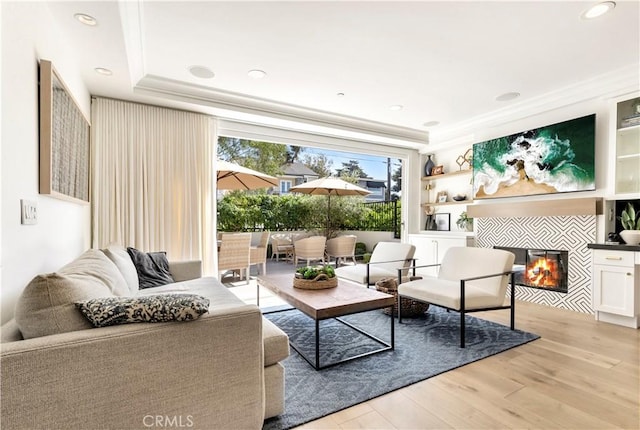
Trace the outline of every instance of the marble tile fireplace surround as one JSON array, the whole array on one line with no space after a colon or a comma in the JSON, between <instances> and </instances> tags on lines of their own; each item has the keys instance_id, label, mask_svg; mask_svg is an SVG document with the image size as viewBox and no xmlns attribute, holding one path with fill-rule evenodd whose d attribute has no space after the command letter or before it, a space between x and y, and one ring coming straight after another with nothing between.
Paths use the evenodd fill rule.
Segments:
<instances>
[{"instance_id":1,"label":"marble tile fireplace surround","mask_svg":"<svg viewBox=\"0 0 640 430\"><path fill-rule=\"evenodd\" d=\"M567 215L554 215L523 210L523 214L532 214L537 216L519 216L509 207L509 212L500 213L499 205L478 205L478 213L469 215L476 217L476 245L480 247L511 247L568 251L568 267L566 292L546 290L519 285L516 286L516 299L587 313L593 314L591 295L592 264L591 251L586 244L596 242L596 214L600 209L588 209L587 214Z\"/></svg>"}]
</instances>

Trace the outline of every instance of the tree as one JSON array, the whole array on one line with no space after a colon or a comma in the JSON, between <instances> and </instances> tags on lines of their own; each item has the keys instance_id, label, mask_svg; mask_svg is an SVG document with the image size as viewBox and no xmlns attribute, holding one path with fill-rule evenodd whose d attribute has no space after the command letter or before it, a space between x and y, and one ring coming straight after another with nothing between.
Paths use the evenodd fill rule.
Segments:
<instances>
[{"instance_id":1,"label":"tree","mask_svg":"<svg viewBox=\"0 0 640 430\"><path fill-rule=\"evenodd\" d=\"M301 152L303 152L305 148L297 146L291 145L290 144L287 148L287 157L286 162L289 163L293 163L298 161Z\"/></svg>"},{"instance_id":2,"label":"tree","mask_svg":"<svg viewBox=\"0 0 640 430\"><path fill-rule=\"evenodd\" d=\"M395 194L392 194L392 199L397 199L400 197L397 193L401 192L402 188L402 164L400 159L400 164L393 172L391 177L393 184L391 191Z\"/></svg>"},{"instance_id":3,"label":"tree","mask_svg":"<svg viewBox=\"0 0 640 430\"><path fill-rule=\"evenodd\" d=\"M285 145L277 144L266 142L225 137L218 138L218 157L223 160L233 162L238 164L270 175L277 176L282 173L281 166L287 161L287 149Z\"/></svg>"},{"instance_id":4,"label":"tree","mask_svg":"<svg viewBox=\"0 0 640 430\"><path fill-rule=\"evenodd\" d=\"M359 165L359 162L356 160L350 160L348 163L342 162L343 167L341 169L337 169L337 174L339 177L364 178L370 178Z\"/></svg>"},{"instance_id":5,"label":"tree","mask_svg":"<svg viewBox=\"0 0 640 430\"><path fill-rule=\"evenodd\" d=\"M323 154L305 154L303 158L303 163L309 168L315 172L321 177L326 177L331 176L332 170L333 161L329 160L327 156Z\"/></svg>"}]
</instances>

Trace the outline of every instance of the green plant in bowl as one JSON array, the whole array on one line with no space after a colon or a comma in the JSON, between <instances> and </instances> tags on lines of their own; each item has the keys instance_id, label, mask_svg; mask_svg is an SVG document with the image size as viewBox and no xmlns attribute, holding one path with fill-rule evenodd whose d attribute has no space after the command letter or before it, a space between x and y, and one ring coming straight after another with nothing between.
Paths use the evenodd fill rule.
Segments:
<instances>
[{"instance_id":1,"label":"green plant in bowl","mask_svg":"<svg viewBox=\"0 0 640 430\"><path fill-rule=\"evenodd\" d=\"M307 266L301 267L296 269L296 277L310 280L315 279L319 275L326 275L327 278L331 278L335 277L335 269L331 266L326 265L322 266Z\"/></svg>"},{"instance_id":2,"label":"green plant in bowl","mask_svg":"<svg viewBox=\"0 0 640 430\"><path fill-rule=\"evenodd\" d=\"M636 211L634 206L629 202L626 207L622 212L620 217L618 217L621 222L623 229L620 233L620 237L629 245L636 245L640 244L640 211Z\"/></svg>"}]
</instances>

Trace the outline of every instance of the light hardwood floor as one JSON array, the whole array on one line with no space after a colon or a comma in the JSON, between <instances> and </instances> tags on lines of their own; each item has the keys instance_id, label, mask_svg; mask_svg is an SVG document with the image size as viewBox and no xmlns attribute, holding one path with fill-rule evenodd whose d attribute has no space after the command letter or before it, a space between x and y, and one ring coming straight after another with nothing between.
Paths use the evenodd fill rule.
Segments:
<instances>
[{"instance_id":1,"label":"light hardwood floor","mask_svg":"<svg viewBox=\"0 0 640 430\"><path fill-rule=\"evenodd\" d=\"M516 308L516 327L540 335L541 339L393 392L301 426L296 429L575 429L640 429L639 407L640 387L639 381L640 331L608 324L596 322L593 316L525 302L518 302ZM508 311L493 311L474 315L508 325Z\"/></svg>"}]
</instances>

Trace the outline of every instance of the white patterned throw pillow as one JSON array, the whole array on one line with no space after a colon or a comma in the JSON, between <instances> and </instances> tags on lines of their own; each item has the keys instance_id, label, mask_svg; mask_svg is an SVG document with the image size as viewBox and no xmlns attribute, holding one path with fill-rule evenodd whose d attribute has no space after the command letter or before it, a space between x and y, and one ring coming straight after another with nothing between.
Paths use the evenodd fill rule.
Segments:
<instances>
[{"instance_id":1,"label":"white patterned throw pillow","mask_svg":"<svg viewBox=\"0 0 640 430\"><path fill-rule=\"evenodd\" d=\"M187 294L160 294L135 297L112 297L98 298L75 303L76 306L89 321L96 327L104 327L114 325L131 323L148 322L189 321L197 319L203 314L207 312L209 307L209 299L199 295Z\"/></svg>"}]
</instances>

